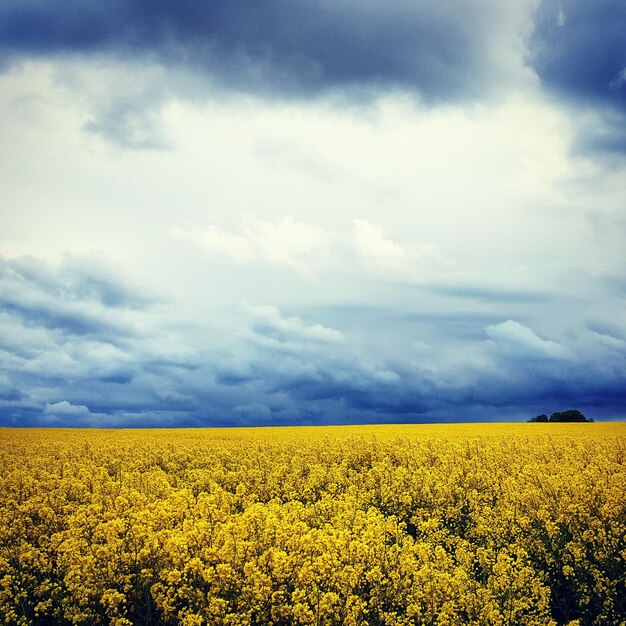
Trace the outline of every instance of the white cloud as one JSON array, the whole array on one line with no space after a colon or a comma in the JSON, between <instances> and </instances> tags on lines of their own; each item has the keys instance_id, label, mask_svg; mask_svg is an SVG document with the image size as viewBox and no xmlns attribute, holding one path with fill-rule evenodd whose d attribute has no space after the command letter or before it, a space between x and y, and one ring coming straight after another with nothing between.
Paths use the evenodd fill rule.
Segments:
<instances>
[{"instance_id":1,"label":"white cloud","mask_svg":"<svg viewBox=\"0 0 626 626\"><path fill-rule=\"evenodd\" d=\"M223 258L225 260L237 263L245 263L255 260L256 255L254 247L250 241L243 235L237 235L223 231L214 225L210 225L202 230L184 230L176 227L173 232L175 236L191 241L202 246L207 253Z\"/></svg>"},{"instance_id":2,"label":"white cloud","mask_svg":"<svg viewBox=\"0 0 626 626\"><path fill-rule=\"evenodd\" d=\"M382 227L378 224L373 224L365 220L359 219L353 221L352 234L354 246L358 257L362 259L369 269L387 271L387 277L396 280L406 280L419 281L434 277L452 267L452 262L444 258L439 249L436 245L422 242L403 246L387 238Z\"/></svg>"},{"instance_id":3,"label":"white cloud","mask_svg":"<svg viewBox=\"0 0 626 626\"><path fill-rule=\"evenodd\" d=\"M133 425L133 420L137 420L137 415L120 413L112 414L93 412L85 405L72 403L66 400L56 402L47 402L44 407L40 418L37 423L40 426L47 426L51 427L64 426L112 428L116 428ZM143 414L138 418L145 423L152 419L154 423L159 424L158 420L154 422L155 417Z\"/></svg>"},{"instance_id":4,"label":"white cloud","mask_svg":"<svg viewBox=\"0 0 626 626\"><path fill-rule=\"evenodd\" d=\"M264 221L249 217L244 227L244 233L254 244L259 253L261 259L271 263L291 265L304 271L309 263L316 265L324 262L330 246L334 243L335 235L321 227L295 220L289 216L275 221Z\"/></svg>"},{"instance_id":5,"label":"white cloud","mask_svg":"<svg viewBox=\"0 0 626 626\"><path fill-rule=\"evenodd\" d=\"M313 224L297 221L290 217L264 221L253 217L246 217L238 234L227 232L212 224L203 229L174 229L173 234L177 237L198 244L210 255L235 264L259 263L287 267L304 276L315 277L320 271L328 269L335 273L351 273L355 275L364 269L369 273L374 272L378 278L388 278L392 280L422 280L452 266L451 262L445 259L435 244L420 243L403 246L386 237L382 226L363 219L354 219L350 232L329 230Z\"/></svg>"},{"instance_id":6,"label":"white cloud","mask_svg":"<svg viewBox=\"0 0 626 626\"><path fill-rule=\"evenodd\" d=\"M256 262L287 266L299 272L307 274L328 262L332 247L340 240L335 234L318 226L298 221L288 216L272 220L262 220L249 215L243 221L240 232L235 234L225 231L214 225L210 225L203 229L197 230L174 229L174 235L201 245L207 253L237 264Z\"/></svg>"},{"instance_id":7,"label":"white cloud","mask_svg":"<svg viewBox=\"0 0 626 626\"><path fill-rule=\"evenodd\" d=\"M80 417L81 418L87 417L91 414L87 406L81 405L74 405L67 401L65 400L55 403L46 403L44 410L44 415Z\"/></svg>"},{"instance_id":8,"label":"white cloud","mask_svg":"<svg viewBox=\"0 0 626 626\"><path fill-rule=\"evenodd\" d=\"M365 220L357 219L353 221L352 232L357 253L362 257L368 260L385 265L406 264L409 260L409 254L403 247L390 240L385 238L382 227L377 224L372 224Z\"/></svg>"},{"instance_id":9,"label":"white cloud","mask_svg":"<svg viewBox=\"0 0 626 626\"><path fill-rule=\"evenodd\" d=\"M247 311L252 319L252 325L255 332L265 336L283 341L331 344L339 344L345 341L344 335L338 331L319 324L307 324L295 316L283 317L278 307L269 305L261 306L248 306Z\"/></svg>"},{"instance_id":10,"label":"white cloud","mask_svg":"<svg viewBox=\"0 0 626 626\"><path fill-rule=\"evenodd\" d=\"M485 332L497 350L507 355L514 357L546 358L559 360L568 358L571 354L567 348L556 342L539 337L532 329L510 319L504 322L486 327Z\"/></svg>"}]
</instances>

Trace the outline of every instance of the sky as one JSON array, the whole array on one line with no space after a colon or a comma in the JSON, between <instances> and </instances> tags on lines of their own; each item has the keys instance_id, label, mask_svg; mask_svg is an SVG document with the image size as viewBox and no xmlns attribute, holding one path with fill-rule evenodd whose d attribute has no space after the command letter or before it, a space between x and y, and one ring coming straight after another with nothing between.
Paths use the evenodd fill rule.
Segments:
<instances>
[{"instance_id":1,"label":"sky","mask_svg":"<svg viewBox=\"0 0 626 626\"><path fill-rule=\"evenodd\" d=\"M597 420L626 419L626 4L621 0L254 0L150 0L3 0L0 4L0 426L176 427L527 420L537 414L575 408Z\"/></svg>"}]
</instances>

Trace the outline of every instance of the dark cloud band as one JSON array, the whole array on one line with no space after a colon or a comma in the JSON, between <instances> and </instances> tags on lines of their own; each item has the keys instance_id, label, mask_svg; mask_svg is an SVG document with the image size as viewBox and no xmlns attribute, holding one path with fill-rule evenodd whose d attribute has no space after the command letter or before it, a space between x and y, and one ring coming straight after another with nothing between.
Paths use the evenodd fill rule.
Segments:
<instances>
[{"instance_id":1,"label":"dark cloud band","mask_svg":"<svg viewBox=\"0 0 626 626\"><path fill-rule=\"evenodd\" d=\"M0 5L0 53L5 64L15 57L38 55L112 53L123 59L141 57L169 66L187 66L230 88L280 96L307 96L338 89L352 89L359 92L394 87L411 90L432 102L481 97L500 84L513 80L510 51L529 29L532 33L526 59L547 87L569 97L626 107L626 4L620 0L542 0L532 17L534 28L524 27L525 2L513 8L503 3L458 0L452 4L395 1L385 3L313 0L256 0L179 1L115 0L105 4L92 1L63 0L53 3L36 0L8 0Z\"/></svg>"},{"instance_id":2,"label":"dark cloud band","mask_svg":"<svg viewBox=\"0 0 626 626\"><path fill-rule=\"evenodd\" d=\"M253 3L241 0L203 2L192 0L176 2L116 1L108 3L64 1L53 4L33 0L3 3L0 13L0 44L5 61L12 56L112 52L124 57L141 55L167 65L182 64L205 72L228 87L286 95L316 94L337 88L399 87L418 91L427 101L479 96L485 88L507 75L492 42L508 12L485 3L483 8L469 0L459 0L454 11L437 3L395 1L391 3L259 0Z\"/></svg>"},{"instance_id":3,"label":"dark cloud band","mask_svg":"<svg viewBox=\"0 0 626 626\"><path fill-rule=\"evenodd\" d=\"M530 327L512 320L485 325L485 317L437 316L428 329L427 319L407 318L394 341L393 358L382 357L355 336L353 323L350 338L335 329L294 315L286 316L276 306L250 307L242 318L237 340L230 338L225 346L184 333L183 322L174 318L160 319L150 303L134 310L137 325L152 329L138 336L124 326L101 329L98 321L117 315L124 286L116 288L112 276L104 280L102 267L77 260L58 268L28 259L0 263L0 290L21 306L3 306L0 324L0 425L105 426L216 426L374 422L464 421L470 419L511 419L575 406L597 419L623 414L626 404L626 346L621 328L595 323L583 333L581 341L566 345L534 332ZM382 327L395 327L403 316L378 310L367 325L365 310L358 335L370 337ZM333 326L343 327L340 311L325 313ZM446 357L446 343L457 336L456 354ZM76 303L84 313L81 326L71 314ZM412 346L407 337L432 343ZM464 351L475 355L475 360L462 359ZM176 338L174 354L171 350L173 332Z\"/></svg>"}]
</instances>

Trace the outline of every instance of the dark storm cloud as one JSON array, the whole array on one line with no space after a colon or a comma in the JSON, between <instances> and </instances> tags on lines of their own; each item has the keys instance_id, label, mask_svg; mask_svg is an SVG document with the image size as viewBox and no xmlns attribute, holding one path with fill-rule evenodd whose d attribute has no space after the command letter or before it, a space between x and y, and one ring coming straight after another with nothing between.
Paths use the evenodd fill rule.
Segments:
<instances>
[{"instance_id":1,"label":"dark storm cloud","mask_svg":"<svg viewBox=\"0 0 626 626\"><path fill-rule=\"evenodd\" d=\"M578 134L576 148L580 153L599 152L626 154L626 4L621 0L543 0L538 7L535 18L535 32L529 47L530 62L546 88L577 107L594 108L594 119L583 122Z\"/></svg>"},{"instance_id":2,"label":"dark storm cloud","mask_svg":"<svg viewBox=\"0 0 626 626\"><path fill-rule=\"evenodd\" d=\"M113 53L121 58L140 57L167 65L183 65L204 72L228 87L284 95L310 95L344 87L369 90L389 86L419 91L426 100L435 101L482 96L484 90L507 78L510 70L502 59L515 34L510 10L496 2L459 1L453 4L397 1L384 3L345 1L277 0L165 1L114 1L104 4L88 0L48 3L34 0L12 1L4 2L0 11L0 45L5 60L26 55Z\"/></svg>"},{"instance_id":3,"label":"dark storm cloud","mask_svg":"<svg viewBox=\"0 0 626 626\"><path fill-rule=\"evenodd\" d=\"M243 369L237 369L243 391L250 394L248 406L263 406L265 416L256 423L272 423L278 412L284 412L285 404L326 422L409 421L456 421L468 419L506 419L532 416L535 409L540 412L579 406L597 418L626 409L626 342L583 332L577 340L564 343L537 334L529 327L512 320L487 325L478 337L472 328L463 333L469 341L456 344L457 353L446 351L447 324L458 325L460 320L439 318L439 338L416 335L415 340L440 340L427 355L413 352L406 333L402 333L402 345L396 345L397 357L392 361L376 361L349 343L327 343L310 341L304 346L298 336L308 326L292 324L294 335L289 339L286 329L277 346L252 341L255 349L245 357L248 364L244 383ZM269 333L253 319L249 325L265 338ZM291 413L288 422L297 424L303 418ZM378 311L377 325L385 314ZM249 413L246 423L255 423ZM472 327L476 320L466 322Z\"/></svg>"},{"instance_id":4,"label":"dark storm cloud","mask_svg":"<svg viewBox=\"0 0 626 626\"><path fill-rule=\"evenodd\" d=\"M551 408L566 407L583 407L598 417L623 413L626 407L626 342L614 336L583 328L565 341L558 342L548 338L540 337L529 328L510 320L486 329L488 353L492 360L492 371L490 376L485 376L485 388L483 394L485 404L493 403L499 395L510 406L542 406Z\"/></svg>"},{"instance_id":5,"label":"dark storm cloud","mask_svg":"<svg viewBox=\"0 0 626 626\"><path fill-rule=\"evenodd\" d=\"M533 56L532 64L541 79L550 87L566 95L595 103L611 104L622 108L626 107L626 6L623 0L543 0L537 9L532 47Z\"/></svg>"}]
</instances>

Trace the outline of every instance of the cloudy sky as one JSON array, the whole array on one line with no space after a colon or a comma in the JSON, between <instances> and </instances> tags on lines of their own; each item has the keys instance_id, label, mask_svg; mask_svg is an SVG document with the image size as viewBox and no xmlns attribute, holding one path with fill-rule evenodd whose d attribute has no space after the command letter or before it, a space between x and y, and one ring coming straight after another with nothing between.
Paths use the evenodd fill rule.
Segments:
<instances>
[{"instance_id":1,"label":"cloudy sky","mask_svg":"<svg viewBox=\"0 0 626 626\"><path fill-rule=\"evenodd\" d=\"M0 5L0 426L183 426L524 420L538 413L577 408L598 420L626 418L626 4L621 0L254 0L111 0L4 0Z\"/></svg>"}]
</instances>

